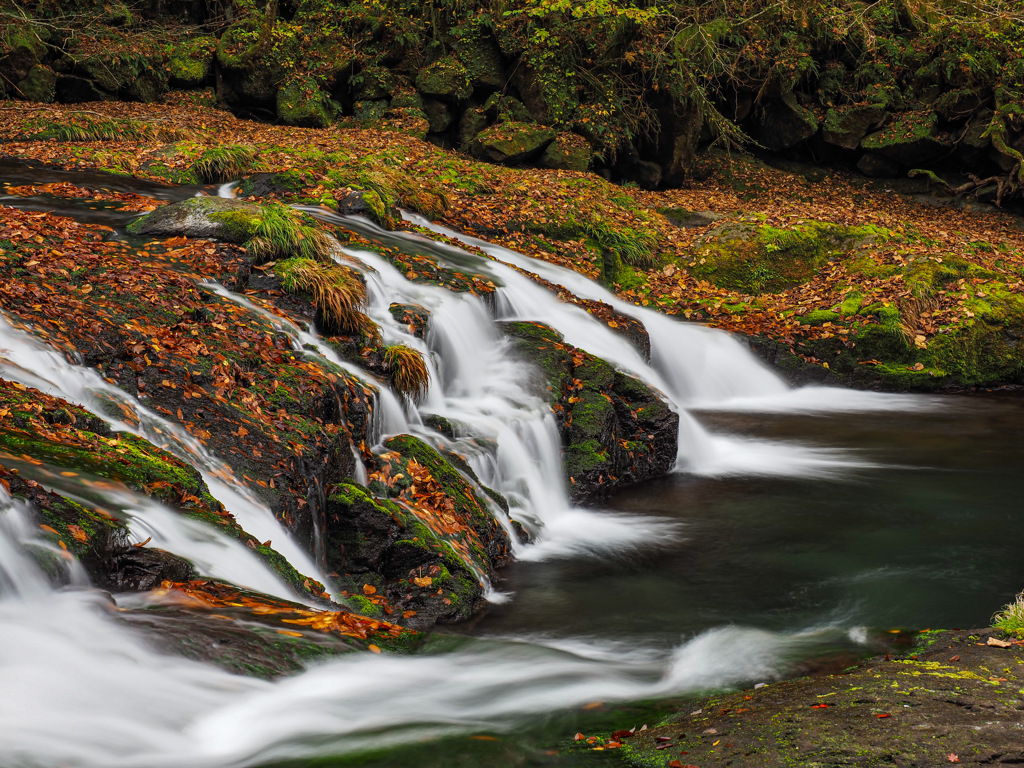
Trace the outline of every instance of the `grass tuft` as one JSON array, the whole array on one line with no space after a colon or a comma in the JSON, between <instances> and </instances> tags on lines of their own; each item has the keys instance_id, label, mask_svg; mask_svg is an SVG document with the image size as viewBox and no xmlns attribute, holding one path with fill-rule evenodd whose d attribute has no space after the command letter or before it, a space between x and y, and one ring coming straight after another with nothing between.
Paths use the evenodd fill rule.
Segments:
<instances>
[{"instance_id":1,"label":"grass tuft","mask_svg":"<svg viewBox=\"0 0 1024 768\"><path fill-rule=\"evenodd\" d=\"M197 179L203 183L224 183L237 180L243 176L258 170L260 166L256 151L252 147L244 145L223 145L210 148L203 152L192 165L190 170L194 173Z\"/></svg>"},{"instance_id":2,"label":"grass tuft","mask_svg":"<svg viewBox=\"0 0 1024 768\"><path fill-rule=\"evenodd\" d=\"M329 261L333 248L331 237L311 224L304 223L304 215L284 205L276 204L268 204L263 206L252 238L245 243L246 247L258 261L268 261L273 259L295 257L314 260Z\"/></svg>"},{"instance_id":3,"label":"grass tuft","mask_svg":"<svg viewBox=\"0 0 1024 768\"><path fill-rule=\"evenodd\" d=\"M420 352L410 347L403 345L393 345L385 348L384 359L385 368L391 376L392 387L401 394L413 400L418 400L426 394L429 386L429 373L425 362Z\"/></svg>"},{"instance_id":4,"label":"grass tuft","mask_svg":"<svg viewBox=\"0 0 1024 768\"><path fill-rule=\"evenodd\" d=\"M31 140L43 140L47 139L63 142L82 142L105 141L109 142L150 140L167 142L176 141L193 137L194 133L172 125L155 122L141 122L127 119L99 120L86 120L82 122L68 122L36 121L28 124L27 129L36 131L27 138Z\"/></svg>"},{"instance_id":5,"label":"grass tuft","mask_svg":"<svg viewBox=\"0 0 1024 768\"><path fill-rule=\"evenodd\" d=\"M293 258L275 264L275 271L282 279L283 287L286 291L307 293L318 311L321 323L329 332L360 333L373 337L377 335L376 325L359 309L364 306L366 298L366 288L358 272L348 267L333 264L329 265L307 258ZM374 327L369 329L367 322Z\"/></svg>"},{"instance_id":6,"label":"grass tuft","mask_svg":"<svg viewBox=\"0 0 1024 768\"><path fill-rule=\"evenodd\" d=\"M1024 591L1017 595L1016 599L1005 607L992 618L992 626L1002 630L1007 633L1024 637Z\"/></svg>"}]
</instances>

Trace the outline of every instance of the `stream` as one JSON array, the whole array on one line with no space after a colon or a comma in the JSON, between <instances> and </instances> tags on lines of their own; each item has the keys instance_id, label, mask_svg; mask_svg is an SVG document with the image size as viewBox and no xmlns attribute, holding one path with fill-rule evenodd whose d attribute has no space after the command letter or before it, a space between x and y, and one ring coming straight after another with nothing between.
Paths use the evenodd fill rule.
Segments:
<instances>
[{"instance_id":1,"label":"stream","mask_svg":"<svg viewBox=\"0 0 1024 768\"><path fill-rule=\"evenodd\" d=\"M368 311L389 343L404 343L428 354L432 384L417 408L382 390L373 426L378 439L406 431L438 446L449 440L425 425L427 415L441 415L460 427L454 442L484 483L504 493L534 537L489 589L489 608L466 624L441 628L420 654L342 656L275 683L240 677L198 663L158 654L111 616L111 602L73 571L67 588L55 591L27 551L41 546L30 508L0 492L0 765L155 768L163 766L592 766L613 764L607 753L553 751L574 732L655 723L666 708L703 692L770 682L792 674L836 670L921 628L981 626L1024 585L1024 562L1016 551L1024 529L1019 468L1024 457L1024 399L1013 393L966 396L887 395L826 388L790 389L733 337L624 303L582 276L409 216L411 223L485 250L493 260L412 233L383 231L369 222L306 209L380 243L424 250L440 260L488 276L501 286L492 312L477 298L410 282L374 252L339 247L338 257L358 260L368 283ZM618 493L597 507L573 507L564 486L555 421L494 321L522 319L548 323L571 342L660 390L680 416L679 452L671 475ZM251 492L184 430L0 318L0 375L80 404L119 429L156 439L202 472L212 492L259 540L270 539L301 570L316 576L317 568ZM204 574L296 599L246 548L142 498L106 493L102 503L128 514L133 534L189 558ZM521 268L643 321L652 338L650 365L623 338L511 267ZM22 185L64 181L175 200L219 190L173 189L123 180L0 165L0 178ZM90 201L0 196L0 203L122 228L135 216ZM274 317L295 348L351 369L314 332ZM432 312L427 340L415 338L387 310L393 302L422 304ZM48 483L75 498L87 490L54 471ZM257 312L262 310L218 285L205 288ZM111 416L110 399L123 404L134 417Z\"/></svg>"}]
</instances>

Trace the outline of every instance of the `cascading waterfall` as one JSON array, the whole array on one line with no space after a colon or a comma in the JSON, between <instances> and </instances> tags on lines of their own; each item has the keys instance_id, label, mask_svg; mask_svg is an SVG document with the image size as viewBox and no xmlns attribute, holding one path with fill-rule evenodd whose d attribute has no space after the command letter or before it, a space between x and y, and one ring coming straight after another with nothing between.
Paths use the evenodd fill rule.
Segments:
<instances>
[{"instance_id":1,"label":"cascading waterfall","mask_svg":"<svg viewBox=\"0 0 1024 768\"><path fill-rule=\"evenodd\" d=\"M735 627L712 629L669 649L617 645L582 639L513 638L464 641L451 651L430 655L341 657L274 684L235 676L204 665L156 654L116 622L110 601L87 589L56 592L27 552L35 545L27 510L0 491L0 762L15 767L61 764L76 767L244 766L407 743L431 736L507 730L531 718L589 702L646 699L764 679L784 673L793 659L849 634L833 625L790 634ZM374 439L406 431L465 455L483 482L508 496L516 517L534 529L537 541L516 551L526 561L654 544L672 531L667 521L575 508L567 502L556 425L549 408L524 382L523 367L480 298L411 282L377 254L346 248L344 254L360 263L368 284L368 311L389 343L402 343L428 354L431 386L419 406L401 401L370 375L344 362L316 335L216 285L208 288L272 319L298 350L307 348L378 387ZM921 401L817 388L794 394L729 336L677 322L623 302L582 276L413 219L487 251L497 262L449 246L430 245L500 282L497 320L524 319L548 323L573 343L662 391L681 417L680 467L690 472L816 475L868 464L833 450L711 435L689 413L690 408L744 410L872 410L917 407ZM318 571L261 504L184 430L151 412L102 379L0 319L0 375L80 404L112 424L163 445L201 470L212 492L250 533L273 542L299 570L318 577ZM103 502L132 517L132 531L196 562L206 572L271 593L281 593L249 562L211 531L208 539L153 501L109 490ZM651 365L623 338L507 265L520 267L642 320L652 337ZM417 339L387 311L394 301L421 304L432 314L426 340ZM329 216L317 208L316 215L384 238L420 242L417 235L378 231L369 223ZM456 423L459 436L452 441L425 425L430 414ZM72 497L88 491L54 477L51 484ZM110 403L127 407L134 420L115 415Z\"/></svg>"},{"instance_id":2,"label":"cascading waterfall","mask_svg":"<svg viewBox=\"0 0 1024 768\"><path fill-rule=\"evenodd\" d=\"M223 504L245 530L262 541L271 540L277 549L301 572L327 583L318 566L288 535L269 509L235 479L229 468L184 429L143 406L124 392L106 381L94 370L69 363L64 355L45 345L29 334L14 327L0 314L0 376L77 404L102 419L115 431L126 431L144 437L187 462L201 473L212 495ZM195 527L179 515L161 516L166 536L180 542L220 538L225 551L234 551L233 543L221 532ZM235 571L236 577L246 576L242 584L258 588L254 582L273 588L269 592L293 600L297 596L253 555L248 569ZM139 509L138 503L124 509ZM158 505L146 505L150 509L160 509Z\"/></svg>"}]
</instances>

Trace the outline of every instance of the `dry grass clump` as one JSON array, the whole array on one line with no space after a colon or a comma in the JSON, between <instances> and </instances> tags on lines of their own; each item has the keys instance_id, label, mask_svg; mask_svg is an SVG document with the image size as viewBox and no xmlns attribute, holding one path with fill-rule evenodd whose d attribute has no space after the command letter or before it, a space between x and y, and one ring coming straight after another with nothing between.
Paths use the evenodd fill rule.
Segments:
<instances>
[{"instance_id":1,"label":"dry grass clump","mask_svg":"<svg viewBox=\"0 0 1024 768\"><path fill-rule=\"evenodd\" d=\"M274 270L282 279L282 287L291 293L307 293L318 312L318 320L329 334L341 333L350 334L359 333L371 339L379 339L379 331L373 321L361 311L366 302L366 288L359 273L351 268L335 264L326 264L307 258L295 258L276 263Z\"/></svg>"},{"instance_id":2,"label":"dry grass clump","mask_svg":"<svg viewBox=\"0 0 1024 768\"><path fill-rule=\"evenodd\" d=\"M424 359L420 352L405 345L393 345L385 348L384 357L384 365L391 378L392 387L401 394L413 400L418 400L426 394L429 386L429 373Z\"/></svg>"}]
</instances>

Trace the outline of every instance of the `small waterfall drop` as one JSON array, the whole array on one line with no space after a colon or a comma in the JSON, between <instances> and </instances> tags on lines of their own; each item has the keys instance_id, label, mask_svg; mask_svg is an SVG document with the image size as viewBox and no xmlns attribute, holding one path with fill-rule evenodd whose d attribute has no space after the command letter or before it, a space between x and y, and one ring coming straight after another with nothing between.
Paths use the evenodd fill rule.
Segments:
<instances>
[{"instance_id":1,"label":"small waterfall drop","mask_svg":"<svg viewBox=\"0 0 1024 768\"><path fill-rule=\"evenodd\" d=\"M327 583L319 567L290 537L267 506L236 480L227 465L209 453L205 447L182 427L149 410L118 388L106 381L94 370L69 363L65 357L26 332L15 328L0 314L0 375L81 406L103 420L115 431L126 431L145 438L187 462L201 473L211 493L234 516L243 529L261 541L269 540L299 571ZM166 534L182 543L201 539L200 531L179 515L162 515L162 526ZM256 576L250 568L248 575L266 586L276 585L273 592L293 600L297 597L260 563L261 575ZM225 537L211 528L210 538ZM230 542L222 545L229 550L233 549ZM178 529L170 534L170 525Z\"/></svg>"}]
</instances>

